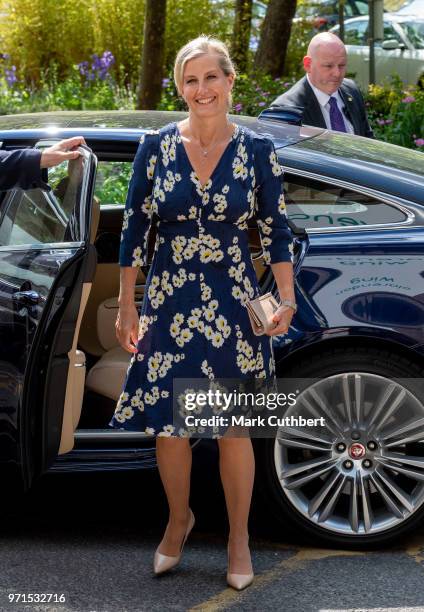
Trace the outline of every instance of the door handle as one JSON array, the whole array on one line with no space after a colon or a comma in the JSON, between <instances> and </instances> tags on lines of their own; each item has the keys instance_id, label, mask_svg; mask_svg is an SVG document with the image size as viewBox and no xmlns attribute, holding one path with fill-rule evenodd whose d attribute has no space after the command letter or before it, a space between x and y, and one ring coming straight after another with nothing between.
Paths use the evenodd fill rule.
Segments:
<instances>
[{"instance_id":1,"label":"door handle","mask_svg":"<svg viewBox=\"0 0 424 612\"><path fill-rule=\"evenodd\" d=\"M36 305L40 302L42 298L38 292L31 290L26 291L19 291L14 293L12 296L13 303L14 302L24 306L31 306Z\"/></svg>"}]
</instances>

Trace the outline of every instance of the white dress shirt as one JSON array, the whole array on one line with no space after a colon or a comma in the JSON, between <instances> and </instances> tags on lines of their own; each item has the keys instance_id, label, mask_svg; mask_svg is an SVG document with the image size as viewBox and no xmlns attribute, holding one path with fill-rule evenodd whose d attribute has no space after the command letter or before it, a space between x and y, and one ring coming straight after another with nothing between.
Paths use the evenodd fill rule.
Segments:
<instances>
[{"instance_id":1,"label":"white dress shirt","mask_svg":"<svg viewBox=\"0 0 424 612\"><path fill-rule=\"evenodd\" d=\"M330 106L329 101L330 97L336 97L337 105L343 117L347 132L353 134L354 134L354 129L352 123L348 120L344 111L345 104L338 90L330 96L330 95L324 92L313 85L310 79L308 74L306 74L307 80L313 91L320 105L321 109L327 128L327 129L331 130L330 111Z\"/></svg>"}]
</instances>

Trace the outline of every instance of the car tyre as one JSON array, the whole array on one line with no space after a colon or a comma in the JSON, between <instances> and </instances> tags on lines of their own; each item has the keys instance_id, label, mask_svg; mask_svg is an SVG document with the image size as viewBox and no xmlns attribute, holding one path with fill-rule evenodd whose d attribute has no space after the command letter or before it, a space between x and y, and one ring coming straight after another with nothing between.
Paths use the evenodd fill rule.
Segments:
<instances>
[{"instance_id":1,"label":"car tyre","mask_svg":"<svg viewBox=\"0 0 424 612\"><path fill-rule=\"evenodd\" d=\"M424 503L420 504L415 511L392 527L368 533L355 532L338 532L321 525L307 516L289 498L286 490L278 475L279 467L276 463L276 440L272 439L255 439L254 444L257 465L256 478L256 486L266 513L271 513L276 520L275 524L284 534L288 533L291 540L294 532L299 536L300 540L333 546L355 549L379 546L391 543L412 530L421 523L424 517ZM305 378L326 379L340 375L362 373L372 376L403 380L411 393L419 397L420 388L415 385L417 379L423 378L424 372L417 364L392 352L370 348L354 348L346 349L338 348L322 352L300 362L290 371L284 371L284 378ZM424 443L422 443L423 459L424 466Z\"/></svg>"}]
</instances>

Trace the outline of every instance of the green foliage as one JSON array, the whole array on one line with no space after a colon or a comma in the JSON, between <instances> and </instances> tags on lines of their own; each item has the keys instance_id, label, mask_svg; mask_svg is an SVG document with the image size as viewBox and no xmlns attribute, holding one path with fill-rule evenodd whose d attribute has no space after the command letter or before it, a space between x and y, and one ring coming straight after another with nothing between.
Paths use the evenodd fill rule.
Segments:
<instances>
[{"instance_id":1,"label":"green foliage","mask_svg":"<svg viewBox=\"0 0 424 612\"><path fill-rule=\"evenodd\" d=\"M0 20L0 37L2 41L2 51L8 53L17 67L21 78L25 77L26 82L38 82L42 71L47 69L52 62L56 64L61 76L65 75L68 67L89 55L93 48L93 22L91 8L91 0L23 0L0 0L0 12L7 15Z\"/></svg>"},{"instance_id":2,"label":"green foliage","mask_svg":"<svg viewBox=\"0 0 424 612\"><path fill-rule=\"evenodd\" d=\"M61 110L122 110L135 108L135 91L127 86L118 84L110 78L103 80L98 78L92 81L88 81L81 76L77 66L72 67L70 76L63 80L59 80L59 72L56 66L52 65L49 71L41 73L38 87L27 88L21 81L12 86L8 86L4 78L0 78L0 114L7 114Z\"/></svg>"},{"instance_id":3,"label":"green foliage","mask_svg":"<svg viewBox=\"0 0 424 612\"><path fill-rule=\"evenodd\" d=\"M391 82L382 86L378 85L370 86L367 98L368 111L376 137L381 140L409 148L416 148L424 151L424 126L423 122L424 112L424 90L416 87L412 87L405 90L400 78L393 77Z\"/></svg>"},{"instance_id":4,"label":"green foliage","mask_svg":"<svg viewBox=\"0 0 424 612\"><path fill-rule=\"evenodd\" d=\"M119 161L120 162L99 162L97 170L95 193L101 204L124 204L125 202L128 189L128 185L131 177L132 163Z\"/></svg>"},{"instance_id":5,"label":"green foliage","mask_svg":"<svg viewBox=\"0 0 424 612\"><path fill-rule=\"evenodd\" d=\"M61 79L66 77L70 67L88 59L94 53L101 54L105 50L110 50L115 58L115 78L123 77L126 83L138 81L143 38L145 0L0 0L0 12L7 16L0 20L0 38L2 42L2 51L10 55L18 70L19 77L27 83L38 83L43 72L54 62ZM168 0L166 36L166 71L171 70L178 49L191 39L202 33L214 35L229 43L232 35L232 0L222 0L215 2L208 0Z\"/></svg>"},{"instance_id":6,"label":"green foliage","mask_svg":"<svg viewBox=\"0 0 424 612\"><path fill-rule=\"evenodd\" d=\"M212 35L229 44L231 40L233 24L233 0L221 0L217 3L210 0L167 0L167 20L165 38L166 55L165 60L166 71L170 72L173 68L174 61L178 50L190 40L202 34Z\"/></svg>"},{"instance_id":7,"label":"green foliage","mask_svg":"<svg viewBox=\"0 0 424 612\"><path fill-rule=\"evenodd\" d=\"M303 62L303 58L306 54L309 41L316 32L311 27L310 23L304 20L300 20L293 23L286 58L285 73L291 75L296 80L304 75Z\"/></svg>"},{"instance_id":8,"label":"green foliage","mask_svg":"<svg viewBox=\"0 0 424 612\"><path fill-rule=\"evenodd\" d=\"M143 36L144 10L144 0L0 0L0 12L6 15L0 22L0 38L2 42L2 51L10 55L18 69L18 75L27 83L38 83L43 74L53 62L61 78L67 77L69 67L89 58L94 53L101 53L106 49L112 52L116 60L116 67L124 66L123 73L135 81L138 75Z\"/></svg>"}]
</instances>

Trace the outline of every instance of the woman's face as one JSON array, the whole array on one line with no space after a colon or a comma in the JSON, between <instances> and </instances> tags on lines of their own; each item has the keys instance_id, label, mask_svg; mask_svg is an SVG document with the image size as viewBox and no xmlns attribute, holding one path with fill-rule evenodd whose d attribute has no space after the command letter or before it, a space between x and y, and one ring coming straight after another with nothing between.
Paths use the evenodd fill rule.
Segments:
<instances>
[{"instance_id":1,"label":"woman's face","mask_svg":"<svg viewBox=\"0 0 424 612\"><path fill-rule=\"evenodd\" d=\"M230 75L226 76L220 67L218 61L218 56L214 54L205 54L197 58L187 61L184 68L183 83L181 93L189 108L189 110L200 118L216 116L228 112L228 105L229 95L232 89L234 81L234 76Z\"/></svg>"}]
</instances>

